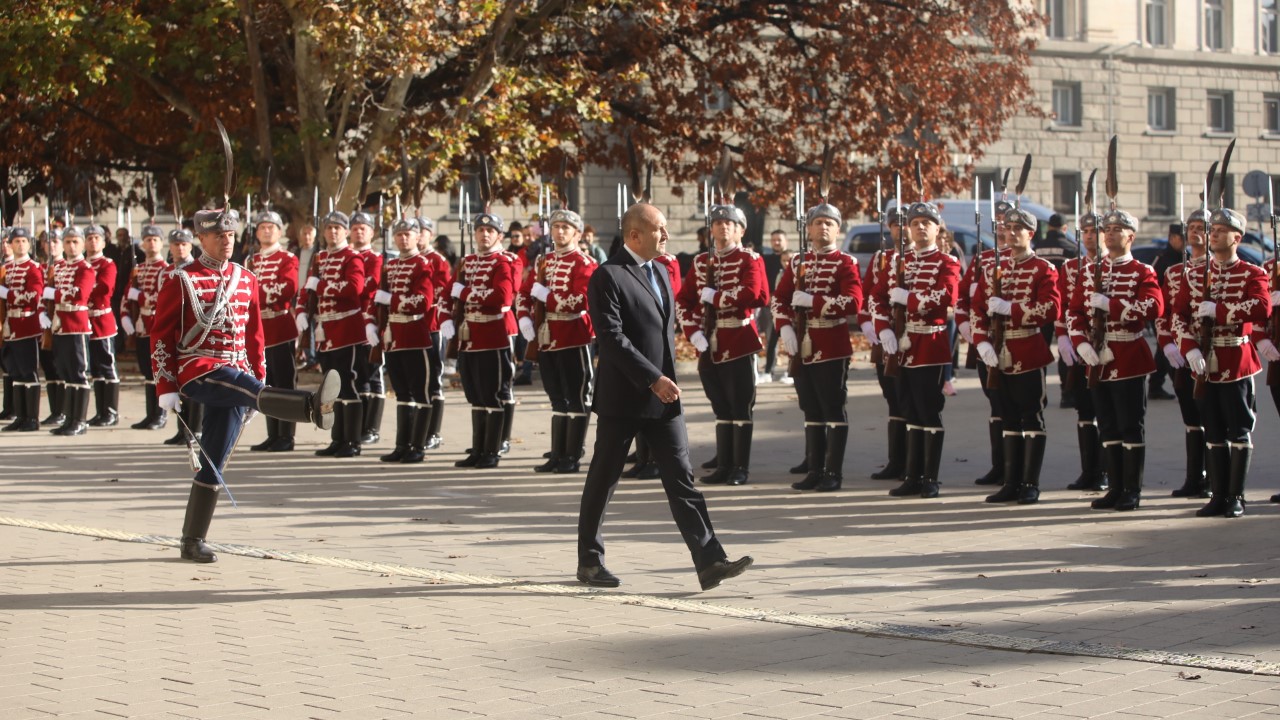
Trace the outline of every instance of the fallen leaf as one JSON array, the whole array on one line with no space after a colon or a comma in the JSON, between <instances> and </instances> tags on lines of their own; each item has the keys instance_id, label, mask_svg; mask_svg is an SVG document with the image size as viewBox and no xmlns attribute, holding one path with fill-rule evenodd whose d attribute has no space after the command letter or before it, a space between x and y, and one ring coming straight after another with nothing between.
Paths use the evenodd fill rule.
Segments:
<instances>
[{"instance_id":1,"label":"fallen leaf","mask_svg":"<svg viewBox=\"0 0 1280 720\"><path fill-rule=\"evenodd\" d=\"M1179 679L1188 680L1198 680L1202 678L1202 674L1192 674L1185 671L1180 671L1177 676Z\"/></svg>"},{"instance_id":2,"label":"fallen leaf","mask_svg":"<svg viewBox=\"0 0 1280 720\"><path fill-rule=\"evenodd\" d=\"M106 482L111 483L115 483L119 482L119 478L111 478L106 480Z\"/></svg>"},{"instance_id":3,"label":"fallen leaf","mask_svg":"<svg viewBox=\"0 0 1280 720\"><path fill-rule=\"evenodd\" d=\"M1056 573L1066 573L1071 571L1069 569L1061 568L1056 568L1051 572Z\"/></svg>"},{"instance_id":4,"label":"fallen leaf","mask_svg":"<svg viewBox=\"0 0 1280 720\"><path fill-rule=\"evenodd\" d=\"M431 519L427 517L415 517L410 519L413 522L419 522L428 521Z\"/></svg>"},{"instance_id":5,"label":"fallen leaf","mask_svg":"<svg viewBox=\"0 0 1280 720\"><path fill-rule=\"evenodd\" d=\"M194 581L207 581L211 579L210 577L192 577L191 580Z\"/></svg>"},{"instance_id":6,"label":"fallen leaf","mask_svg":"<svg viewBox=\"0 0 1280 720\"><path fill-rule=\"evenodd\" d=\"M1242 582L1248 585L1253 585L1260 584L1266 581L1262 579L1244 579L1240 582Z\"/></svg>"},{"instance_id":7,"label":"fallen leaf","mask_svg":"<svg viewBox=\"0 0 1280 720\"><path fill-rule=\"evenodd\" d=\"M990 683L986 683L982 681L978 680L974 680L970 682L973 686L983 688L995 688L997 685Z\"/></svg>"},{"instance_id":8,"label":"fallen leaf","mask_svg":"<svg viewBox=\"0 0 1280 720\"><path fill-rule=\"evenodd\" d=\"M1256 626L1252 625L1248 625L1246 626L1241 626L1241 628L1239 629L1246 630L1256 629Z\"/></svg>"},{"instance_id":9,"label":"fallen leaf","mask_svg":"<svg viewBox=\"0 0 1280 720\"><path fill-rule=\"evenodd\" d=\"M1194 574L1190 577L1197 578L1204 578L1208 577L1208 573L1202 573L1200 574Z\"/></svg>"},{"instance_id":10,"label":"fallen leaf","mask_svg":"<svg viewBox=\"0 0 1280 720\"><path fill-rule=\"evenodd\" d=\"M980 578L982 578L987 579L985 578L989 577L984 574L979 574L975 577Z\"/></svg>"},{"instance_id":11,"label":"fallen leaf","mask_svg":"<svg viewBox=\"0 0 1280 720\"><path fill-rule=\"evenodd\" d=\"M319 542L325 542L325 538L317 538L309 541L314 543Z\"/></svg>"},{"instance_id":12,"label":"fallen leaf","mask_svg":"<svg viewBox=\"0 0 1280 720\"><path fill-rule=\"evenodd\" d=\"M464 558L467 556L463 555L448 555L447 558L450 559L459 559Z\"/></svg>"}]
</instances>

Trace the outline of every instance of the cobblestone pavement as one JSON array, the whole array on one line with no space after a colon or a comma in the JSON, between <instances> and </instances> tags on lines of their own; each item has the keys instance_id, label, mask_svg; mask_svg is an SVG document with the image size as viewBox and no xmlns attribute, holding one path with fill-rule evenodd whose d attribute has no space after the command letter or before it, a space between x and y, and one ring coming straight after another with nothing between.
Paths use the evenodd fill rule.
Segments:
<instances>
[{"instance_id":1,"label":"cobblestone pavement","mask_svg":"<svg viewBox=\"0 0 1280 720\"><path fill-rule=\"evenodd\" d=\"M418 466L378 464L385 440L351 461L311 457L323 438L314 428L300 432L300 451L278 456L239 451L227 473L239 508L223 500L210 535L225 547L215 565L183 564L174 548L189 479L184 452L158 445L170 433L104 429L61 444L46 433L0 436L0 544L0 717L329 718L494 716L1052 718L1280 716L1280 640L1276 628L1280 507L1265 502L1279 487L1275 412L1264 392L1247 516L1233 521L1192 517L1199 502L1168 498L1181 479L1182 428L1173 402L1151 403L1147 489L1141 510L1126 514L1088 510L1089 494L1063 490L1076 468L1073 412L1059 409L1052 381L1048 417L1051 441L1039 506L986 506L971 479L987 470L985 403L971 375L948 402L943 497L935 501L889 499L890 484L866 478L883 460L883 406L870 371L858 369L850 379L853 434L842 493L795 494L785 469L799 459L799 417L790 386L760 385L751 484L706 488L712 517L731 555L752 554L758 563L745 575L702 594L656 481L623 481L605 528L610 568L625 581L620 591L586 591L573 581L575 521L582 477L533 474L547 440L548 409L538 387L521 389L515 448L496 471L460 471L451 467L466 442L465 427L446 424L446 447ZM695 463L710 456L709 409L690 375L685 384ZM141 413L141 391L124 390L126 425ZM260 418L246 432L242 448L262 439ZM454 394L448 420L465 419L461 398Z\"/></svg>"}]
</instances>

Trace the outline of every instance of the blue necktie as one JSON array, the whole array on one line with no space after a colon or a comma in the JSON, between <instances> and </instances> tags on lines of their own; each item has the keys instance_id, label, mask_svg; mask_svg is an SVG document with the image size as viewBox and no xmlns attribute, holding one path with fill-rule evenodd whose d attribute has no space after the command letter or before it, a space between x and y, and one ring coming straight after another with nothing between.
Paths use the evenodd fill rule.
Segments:
<instances>
[{"instance_id":1,"label":"blue necktie","mask_svg":"<svg viewBox=\"0 0 1280 720\"><path fill-rule=\"evenodd\" d=\"M649 281L659 301L660 308L665 312L665 301L663 289L655 274L652 261L643 264Z\"/></svg>"}]
</instances>

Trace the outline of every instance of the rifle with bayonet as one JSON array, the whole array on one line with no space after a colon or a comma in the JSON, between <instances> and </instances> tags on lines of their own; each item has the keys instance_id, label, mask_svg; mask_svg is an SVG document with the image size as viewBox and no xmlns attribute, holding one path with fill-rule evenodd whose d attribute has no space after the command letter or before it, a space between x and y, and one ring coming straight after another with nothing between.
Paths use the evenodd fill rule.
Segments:
<instances>
[{"instance_id":1,"label":"rifle with bayonet","mask_svg":"<svg viewBox=\"0 0 1280 720\"><path fill-rule=\"evenodd\" d=\"M318 305L318 297L315 291L307 291L304 309L308 322L300 331L297 349L298 364L306 363L314 328L317 321L315 315ZM319 270L319 257L324 248L324 240L320 224L318 195L319 189L318 184L313 191L312 225L314 230L313 250L306 275L302 282L305 286L311 277L317 277Z\"/></svg>"},{"instance_id":2,"label":"rifle with bayonet","mask_svg":"<svg viewBox=\"0 0 1280 720\"><path fill-rule=\"evenodd\" d=\"M1193 392L1194 399L1203 400L1207 392L1207 385L1213 359L1213 339L1215 318L1202 315L1199 319L1199 347L1204 359L1203 372L1196 374ZM1212 251L1209 243L1210 213L1210 199L1213 194L1207 194L1203 203L1206 228L1206 252L1204 265L1202 290L1200 296L1201 302L1212 301L1212 269L1214 262ZM1234 138L1229 145L1220 164L1217 183L1215 188L1212 168L1206 183L1206 193L1216 189L1219 209L1225 206L1225 195L1228 178L1227 171L1235 143Z\"/></svg>"},{"instance_id":3,"label":"rifle with bayonet","mask_svg":"<svg viewBox=\"0 0 1280 720\"><path fill-rule=\"evenodd\" d=\"M721 270L718 250L712 233L713 225L710 218L710 195L711 185L704 185L704 210L708 242L704 287L714 290L719 287ZM714 354L718 348L716 332L719 310L712 302L703 303L701 330L709 348L699 356L699 373L711 370ZM730 152L727 147L722 149L722 153L714 181L715 190L719 192L721 204L727 205L732 204L734 192L734 174Z\"/></svg>"},{"instance_id":4,"label":"rifle with bayonet","mask_svg":"<svg viewBox=\"0 0 1280 720\"><path fill-rule=\"evenodd\" d=\"M1104 364L1103 358L1106 348L1106 328L1108 320L1108 311L1095 308L1092 313L1090 332L1090 342L1100 361L1089 369L1087 386L1092 390L1101 380ZM1117 205L1118 185L1117 162L1117 136L1112 136L1108 150L1106 176L1104 189L1108 197L1110 210L1115 210ZM1101 221L1095 214L1095 224L1098 240L1096 244L1093 289L1093 293L1104 293L1103 282L1103 240L1104 234Z\"/></svg>"},{"instance_id":5,"label":"rifle with bayonet","mask_svg":"<svg viewBox=\"0 0 1280 720\"><path fill-rule=\"evenodd\" d=\"M1278 216L1274 202L1274 181L1269 179L1268 184L1268 210L1273 242L1272 251L1272 268L1270 280L1270 288L1273 293L1280 290L1280 249L1276 243L1280 242L1280 237L1277 233ZM1280 339L1280 315L1273 306L1269 320L1268 337L1274 343ZM1267 386L1274 387L1280 384L1280 362L1268 361Z\"/></svg>"},{"instance_id":6,"label":"rifle with bayonet","mask_svg":"<svg viewBox=\"0 0 1280 720\"><path fill-rule=\"evenodd\" d=\"M896 170L894 175L895 187L895 205L899 230L899 237L894 260L895 264L895 287L904 288L906 284L905 273L905 258L907 249L908 235L905 221L906 215L901 204L901 176ZM891 329L899 345L898 352L886 354L883 374L887 377L897 377L899 373L901 346L906 330L906 307L893 303L891 313Z\"/></svg>"},{"instance_id":7,"label":"rifle with bayonet","mask_svg":"<svg viewBox=\"0 0 1280 720\"><path fill-rule=\"evenodd\" d=\"M884 222L883 195L880 177L876 176L876 214L878 226L879 250L875 258L876 266L874 270L875 277L879 278L886 272L888 260L888 248ZM873 365L881 365L884 361L883 347L876 338L869 337L865 339L871 343L870 360ZM803 251L805 229L801 226L799 233L801 247ZM799 221L799 214L796 219Z\"/></svg>"},{"instance_id":8,"label":"rifle with bayonet","mask_svg":"<svg viewBox=\"0 0 1280 720\"><path fill-rule=\"evenodd\" d=\"M476 254L474 226L471 221L470 200L464 189L460 188L460 208L461 256L454 271L455 284L468 285L469 281L465 276L465 261L468 254L467 249L468 234L470 242L470 254ZM460 295L454 302L452 315L455 331L447 349L446 357L456 359L460 351L462 338L466 330L465 303ZM488 213L492 195L488 158L481 156L480 161L480 206L482 212Z\"/></svg>"},{"instance_id":9,"label":"rifle with bayonet","mask_svg":"<svg viewBox=\"0 0 1280 720\"><path fill-rule=\"evenodd\" d=\"M534 338L528 341L524 359L530 362L536 362L540 351L541 342L546 324L546 303L536 298L532 298L532 322L535 329ZM551 200L549 187L545 189L540 180L538 192L538 208L537 212L540 240L543 244L549 242L549 225L546 221L550 211ZM537 258L535 281L540 285L547 287L547 262L552 250L544 250Z\"/></svg>"}]
</instances>

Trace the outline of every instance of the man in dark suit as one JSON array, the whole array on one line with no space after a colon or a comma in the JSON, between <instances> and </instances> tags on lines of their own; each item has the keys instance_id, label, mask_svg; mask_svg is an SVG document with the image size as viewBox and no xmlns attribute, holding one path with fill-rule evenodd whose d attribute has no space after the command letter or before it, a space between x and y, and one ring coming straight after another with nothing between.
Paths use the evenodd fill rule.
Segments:
<instances>
[{"instance_id":1,"label":"man in dark suit","mask_svg":"<svg viewBox=\"0 0 1280 720\"><path fill-rule=\"evenodd\" d=\"M637 202L623 216L624 247L595 271L588 286L588 307L597 335L599 366L593 410L598 416L595 447L585 484L580 510L577 579L586 584L601 587L617 587L621 581L603 566L604 547L601 529L607 504L618 483L630 445L637 433L645 438L660 469L663 485L674 518L692 555L703 591L742 573L754 561L749 556L730 562L716 537L701 493L695 487L680 396L681 392L674 379L674 300L668 276L652 259L664 253L668 236L665 216L653 205Z\"/></svg>"}]
</instances>

